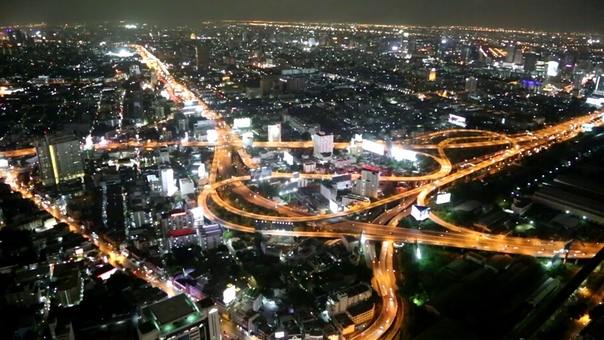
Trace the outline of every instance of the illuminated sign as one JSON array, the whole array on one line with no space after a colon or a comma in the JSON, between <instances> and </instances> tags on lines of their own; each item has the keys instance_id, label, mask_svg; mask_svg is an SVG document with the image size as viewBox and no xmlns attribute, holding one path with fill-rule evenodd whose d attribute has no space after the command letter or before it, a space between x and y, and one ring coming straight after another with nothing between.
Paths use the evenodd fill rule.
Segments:
<instances>
[{"instance_id":1,"label":"illuminated sign","mask_svg":"<svg viewBox=\"0 0 604 340\"><path fill-rule=\"evenodd\" d=\"M441 193L437 195L436 200L436 204L442 204L449 203L451 200L451 193Z\"/></svg>"},{"instance_id":2,"label":"illuminated sign","mask_svg":"<svg viewBox=\"0 0 604 340\"><path fill-rule=\"evenodd\" d=\"M218 133L216 130L212 129L207 131L207 138L208 142L216 142L218 139Z\"/></svg>"},{"instance_id":3,"label":"illuminated sign","mask_svg":"<svg viewBox=\"0 0 604 340\"><path fill-rule=\"evenodd\" d=\"M393 158L398 161L404 160L413 161L413 162L417 160L417 153L413 151L400 148L396 146L392 148L391 153Z\"/></svg>"},{"instance_id":4,"label":"illuminated sign","mask_svg":"<svg viewBox=\"0 0 604 340\"><path fill-rule=\"evenodd\" d=\"M279 332L275 332L275 337L276 339L280 339L285 338L285 332L283 331L277 331Z\"/></svg>"},{"instance_id":5,"label":"illuminated sign","mask_svg":"<svg viewBox=\"0 0 604 340\"><path fill-rule=\"evenodd\" d=\"M236 299L236 288L234 285L230 284L228 284L226 289L224 290L223 295L223 302L227 305L229 304Z\"/></svg>"},{"instance_id":6,"label":"illuminated sign","mask_svg":"<svg viewBox=\"0 0 604 340\"><path fill-rule=\"evenodd\" d=\"M384 155L384 152L385 148L383 144L377 143L376 142L365 139L363 139L362 142L362 149L379 155Z\"/></svg>"},{"instance_id":7,"label":"illuminated sign","mask_svg":"<svg viewBox=\"0 0 604 340\"><path fill-rule=\"evenodd\" d=\"M450 113L448 122L451 124L465 128L467 125L466 118L457 115L451 114Z\"/></svg>"},{"instance_id":8,"label":"illuminated sign","mask_svg":"<svg viewBox=\"0 0 604 340\"><path fill-rule=\"evenodd\" d=\"M235 118L233 124L233 128L240 129L245 128L249 128L251 125L251 119L249 118Z\"/></svg>"}]
</instances>

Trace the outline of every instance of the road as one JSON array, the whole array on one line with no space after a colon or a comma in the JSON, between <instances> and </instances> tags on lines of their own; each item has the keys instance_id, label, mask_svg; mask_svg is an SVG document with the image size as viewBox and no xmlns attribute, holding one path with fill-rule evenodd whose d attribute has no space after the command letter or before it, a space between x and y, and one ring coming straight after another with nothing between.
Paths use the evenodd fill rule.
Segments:
<instances>
[{"instance_id":1,"label":"road","mask_svg":"<svg viewBox=\"0 0 604 340\"><path fill-rule=\"evenodd\" d=\"M183 146L211 146L215 148L214 158L210 168L209 183L202 191L198 198L199 206L203 207L207 218L228 228L248 232L255 232L253 228L232 223L219 218L207 204L212 201L232 213L254 219L289 222L319 222L352 215L398 201L411 202L416 195L418 204L426 206L432 193L444 186L466 177L495 172L508 166L517 158L529 156L553 145L577 137L583 124L588 123L598 126L602 125L603 111L580 117L530 133L508 136L494 132L458 129L433 133L408 141L396 142L404 148L437 150L438 156L427 153L420 154L434 159L441 167L433 173L417 176L383 176L382 181L423 181L427 183L419 187L364 205L358 205L348 210L331 214L310 216L284 207L275 206L272 200L252 195L242 187L250 176L229 176L232 152L241 147L242 142L219 114L211 110L191 91L172 77L163 63L141 46L132 45L137 49L149 68L156 72L175 101L180 102L196 100L202 108L203 117L214 120L218 137L216 142L184 142ZM362 232L368 241L383 241L386 246L382 248L386 253L380 255L380 263L385 263L374 269L380 281L389 283L388 250L394 242L413 242L454 247L547 257L561 251L565 243L505 236L492 236L446 222L434 214L430 215L430 219L449 230L443 233L385 227L381 224L395 225L395 221L408 214L408 209L400 205L372 223L343 222L336 225L328 224L329 230L319 231L294 232L278 230L261 231L268 235L322 237L338 237L343 234L358 235ZM454 169L445 153L445 149L486 147L505 146L505 150L496 153L464 168ZM283 216L273 216L249 213L227 203L218 194L218 189L227 185L233 187L235 191L254 204L279 211ZM575 246L569 257L582 258L592 257L602 246L598 243L587 243ZM141 143L129 142L120 143L110 142L105 145L97 145L101 148L144 147L161 147L172 143L150 141ZM308 148L312 146L310 142L288 142L280 143L256 142L254 146L282 148ZM35 149L27 149L1 152L5 157L17 157L35 154ZM384 316L387 324L393 320L396 311L379 313L378 324L384 326ZM301 174L301 178L324 179L332 175ZM273 173L273 178L289 179L293 174ZM337 148L345 148L348 143L338 143ZM434 143L434 138L445 138L438 143ZM249 159L243 160L246 164L251 163ZM111 255L116 252L106 249ZM373 337L379 333L370 333Z\"/></svg>"}]
</instances>

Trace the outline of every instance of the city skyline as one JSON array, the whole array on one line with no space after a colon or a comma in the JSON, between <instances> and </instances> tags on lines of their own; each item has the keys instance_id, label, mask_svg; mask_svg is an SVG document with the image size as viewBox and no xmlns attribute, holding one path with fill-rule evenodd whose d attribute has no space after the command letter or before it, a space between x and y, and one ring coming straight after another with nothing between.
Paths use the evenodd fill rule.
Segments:
<instances>
[{"instance_id":1,"label":"city skyline","mask_svg":"<svg viewBox=\"0 0 604 340\"><path fill-rule=\"evenodd\" d=\"M567 5L540 0L532 0L526 1L512 0L501 3L494 3L481 0L455 0L444 3L437 0L420 1L416 0L399 1L387 0L372 2L332 0L327 2L315 0L296 3L290 3L271 0L262 0L251 2L232 0L195 6L184 0L165 2L157 0L122 2L112 0L103 2L58 0L53 2L34 0L26 8L15 2L6 2L0 5L0 12L4 14L0 20L0 25L12 25L39 22L58 23L114 20L141 21L168 24L193 24L209 20L256 20L322 22L347 22L385 24L433 26L474 26L498 28L521 28L557 31L602 31L598 19L602 13L596 0L585 0L576 4L576 9L570 11Z\"/></svg>"}]
</instances>

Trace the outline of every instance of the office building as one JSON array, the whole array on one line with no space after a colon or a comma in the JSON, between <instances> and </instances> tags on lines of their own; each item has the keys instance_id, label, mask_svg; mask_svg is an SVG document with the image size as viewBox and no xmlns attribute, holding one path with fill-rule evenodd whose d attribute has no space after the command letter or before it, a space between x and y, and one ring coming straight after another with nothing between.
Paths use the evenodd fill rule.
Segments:
<instances>
[{"instance_id":1,"label":"office building","mask_svg":"<svg viewBox=\"0 0 604 340\"><path fill-rule=\"evenodd\" d=\"M335 293L329 296L326 303L326 310L330 315L334 315L345 312L350 307L358 303L368 300L373 295L373 289L368 285L364 283L361 283L356 285Z\"/></svg>"},{"instance_id":2,"label":"office building","mask_svg":"<svg viewBox=\"0 0 604 340\"><path fill-rule=\"evenodd\" d=\"M380 173L377 171L363 169L361 173L361 178L355 181L352 191L355 194L367 197L376 198L378 193L379 187Z\"/></svg>"},{"instance_id":3,"label":"office building","mask_svg":"<svg viewBox=\"0 0 604 340\"><path fill-rule=\"evenodd\" d=\"M268 125L268 142L281 142L281 125L279 122L278 124Z\"/></svg>"},{"instance_id":4,"label":"office building","mask_svg":"<svg viewBox=\"0 0 604 340\"><path fill-rule=\"evenodd\" d=\"M469 93L473 93L476 92L477 88L477 78L475 77L468 77L467 79L466 77L465 87L465 91Z\"/></svg>"},{"instance_id":5,"label":"office building","mask_svg":"<svg viewBox=\"0 0 604 340\"><path fill-rule=\"evenodd\" d=\"M142 319L137 328L138 340L176 339L203 340L220 340L221 338L219 314L217 308L213 306L206 308L202 308L184 294L180 294L175 296L155 303L142 308L140 312Z\"/></svg>"},{"instance_id":6,"label":"office building","mask_svg":"<svg viewBox=\"0 0 604 340\"><path fill-rule=\"evenodd\" d=\"M179 186L181 194L184 195L194 194L195 192L195 187L193 181L189 178L181 178L183 179L179 179Z\"/></svg>"},{"instance_id":7,"label":"office building","mask_svg":"<svg viewBox=\"0 0 604 340\"><path fill-rule=\"evenodd\" d=\"M168 167L161 167L160 170L160 176L162 187L162 194L166 196L172 196L176 190L174 183L174 172L172 168Z\"/></svg>"},{"instance_id":8,"label":"office building","mask_svg":"<svg viewBox=\"0 0 604 340\"><path fill-rule=\"evenodd\" d=\"M210 64L210 47L204 44L196 44L195 49L195 61L196 67L199 71L199 69L207 68Z\"/></svg>"},{"instance_id":9,"label":"office building","mask_svg":"<svg viewBox=\"0 0 604 340\"><path fill-rule=\"evenodd\" d=\"M334 138L333 134L318 133L313 136L314 155L318 155L329 154L330 156L333 152L334 144Z\"/></svg>"},{"instance_id":10,"label":"office building","mask_svg":"<svg viewBox=\"0 0 604 340\"><path fill-rule=\"evenodd\" d=\"M467 64L473 61L472 51L471 47L467 46L462 48L460 58L461 56L461 62L465 64Z\"/></svg>"},{"instance_id":11,"label":"office building","mask_svg":"<svg viewBox=\"0 0 604 340\"><path fill-rule=\"evenodd\" d=\"M583 81L585 77L585 73L581 70L576 70L573 76L573 86L575 90L581 90L583 87Z\"/></svg>"},{"instance_id":12,"label":"office building","mask_svg":"<svg viewBox=\"0 0 604 340\"><path fill-rule=\"evenodd\" d=\"M538 59L538 55L534 53L525 53L523 57L524 57L524 72L529 73L535 72Z\"/></svg>"},{"instance_id":13,"label":"office building","mask_svg":"<svg viewBox=\"0 0 604 340\"><path fill-rule=\"evenodd\" d=\"M53 267L52 279L55 295L59 305L63 307L69 307L77 305L82 301L84 292L84 282L77 262L70 262L57 264Z\"/></svg>"},{"instance_id":14,"label":"office building","mask_svg":"<svg viewBox=\"0 0 604 340\"><path fill-rule=\"evenodd\" d=\"M428 81L432 82L436 81L437 75L436 70L435 68L431 68L428 74Z\"/></svg>"},{"instance_id":15,"label":"office building","mask_svg":"<svg viewBox=\"0 0 604 340\"><path fill-rule=\"evenodd\" d=\"M34 144L37 153L40 166L40 174L42 182L45 186L56 185L68 181L84 177L84 169L79 141L73 135L57 136L50 136L46 135L43 139L36 141Z\"/></svg>"},{"instance_id":16,"label":"office building","mask_svg":"<svg viewBox=\"0 0 604 340\"><path fill-rule=\"evenodd\" d=\"M407 54L411 53L409 48L410 46L409 32L403 32L401 36L401 45L400 49L401 53L406 55Z\"/></svg>"}]
</instances>

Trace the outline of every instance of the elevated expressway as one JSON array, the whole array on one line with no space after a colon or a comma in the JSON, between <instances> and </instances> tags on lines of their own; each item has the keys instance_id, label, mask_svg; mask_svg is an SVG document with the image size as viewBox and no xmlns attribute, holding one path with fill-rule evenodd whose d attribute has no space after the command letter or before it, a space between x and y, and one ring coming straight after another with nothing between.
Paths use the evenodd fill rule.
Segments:
<instances>
[{"instance_id":1,"label":"elevated expressway","mask_svg":"<svg viewBox=\"0 0 604 340\"><path fill-rule=\"evenodd\" d=\"M227 228L244 232L256 232L254 227L233 223L219 217L208 204L210 200L229 212L254 219L269 221L298 222L323 222L320 231L303 231L265 230L257 231L266 235L308 237L338 237L345 235L363 236L366 241L383 241L379 263L385 267L373 268L379 281L388 284L389 290L378 290L383 294L389 294L390 288L395 287L389 252L394 242L405 242L494 251L515 254L523 254L541 257L549 257L563 249L565 243L506 236L492 236L463 227L453 225L431 214L430 219L449 230L443 233L387 227L397 225L398 220L408 214L408 204L416 197L420 205L426 205L431 194L442 186L483 171L492 171L496 167L503 167L516 158L525 156L548 146L575 137L581 130L582 123L602 125L602 112L587 115L529 134L507 136L492 132L473 130L453 130L437 132L399 143L402 148L421 150L437 150L438 156L422 153L438 162L441 168L434 173L418 176L390 176L380 178L385 181L424 181L429 183L402 193L362 206L356 206L346 211L324 215L311 215L281 209L270 200L253 196L242 188L244 182L250 180L248 175L219 180L218 173L220 168L230 164L232 148L241 146L242 142L218 114L212 111L196 96L173 78L162 63L141 46L134 46L150 67L165 81L167 90L181 101L196 99L204 109L203 113L206 118L215 119L218 138L217 143L197 142L184 142L182 146L215 146L215 153L210 172L210 185L203 189L198 198L198 202L207 218ZM492 157L464 169L454 170L444 151L449 148L468 148L498 146L508 146L504 152L495 153ZM287 216L273 216L249 213L228 204L217 194L217 189L228 184L253 203L276 210ZM366 223L347 221L336 223L330 221L362 212L390 203L405 200L392 210L384 212L386 216L374 223ZM388 312L381 312L377 322L367 329L370 336L376 335L385 328L374 329L376 325L384 326L394 321L396 315L402 315L402 308L394 308ZM574 252L569 256L579 258L590 258L603 247L598 243L584 243L573 247ZM125 143L108 143L97 147L110 149L128 147L152 148L165 146L170 143L161 142ZM284 142L280 143L256 142L253 146L269 148L312 148L311 142ZM1 152L8 157L16 157L36 154L34 148ZM301 174L301 178L324 179L331 175ZM274 173L273 178L290 179L292 174ZM435 144L429 142L438 137L446 138ZM385 305L397 304L396 299L390 300ZM344 148L348 143L339 143L335 147ZM450 137L457 134L471 135Z\"/></svg>"}]
</instances>

